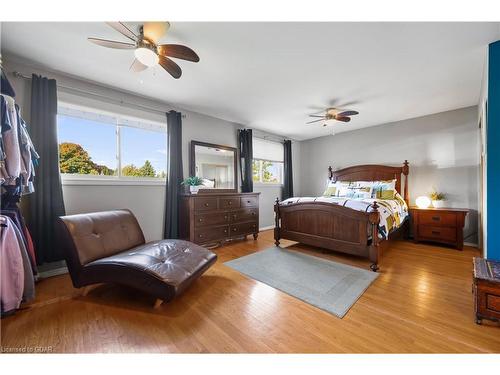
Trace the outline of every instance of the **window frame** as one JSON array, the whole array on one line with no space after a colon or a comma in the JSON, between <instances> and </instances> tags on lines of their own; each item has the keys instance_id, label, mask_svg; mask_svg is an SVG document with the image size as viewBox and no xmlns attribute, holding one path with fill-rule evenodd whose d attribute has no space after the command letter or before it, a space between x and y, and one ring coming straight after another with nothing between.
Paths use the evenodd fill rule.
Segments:
<instances>
[{"instance_id":1,"label":"window frame","mask_svg":"<svg viewBox=\"0 0 500 375\"><path fill-rule=\"evenodd\" d=\"M63 115L71 117L70 112L75 111L87 112L95 115L114 119L114 123L107 123L103 121L103 123L115 127L116 154L115 152L116 166L118 172L117 176L93 175L60 173L62 185L99 185L103 186L108 185L158 185L165 186L166 182L166 178L141 177L122 176L121 129L124 127L130 127L165 134L165 145L168 146L168 136L166 123L162 123L157 121L124 115L118 113L106 111L90 107L82 106L64 102L58 102L58 116ZM168 152L166 152L166 162L168 157ZM164 132L159 130L164 128ZM91 119L88 120L97 121Z\"/></svg>"},{"instance_id":2,"label":"window frame","mask_svg":"<svg viewBox=\"0 0 500 375\"><path fill-rule=\"evenodd\" d=\"M262 179L262 167L260 167L259 172L259 181L253 181L254 186L283 186L284 162L284 161L271 160L259 158L252 158L252 163L255 161L259 161L275 163L280 163L282 166L280 173L280 179L279 177L280 182L264 182ZM252 174L252 180L253 178L253 172Z\"/></svg>"}]
</instances>

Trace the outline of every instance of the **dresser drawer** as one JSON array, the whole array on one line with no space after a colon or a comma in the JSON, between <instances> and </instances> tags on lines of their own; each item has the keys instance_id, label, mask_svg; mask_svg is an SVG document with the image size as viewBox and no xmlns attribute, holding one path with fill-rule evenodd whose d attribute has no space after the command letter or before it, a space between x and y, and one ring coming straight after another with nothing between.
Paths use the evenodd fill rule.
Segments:
<instances>
[{"instance_id":1,"label":"dresser drawer","mask_svg":"<svg viewBox=\"0 0 500 375\"><path fill-rule=\"evenodd\" d=\"M257 222L248 222L250 223L246 223L230 225L230 235L233 236L241 235L246 234L253 233L258 231L257 224Z\"/></svg>"},{"instance_id":2,"label":"dresser drawer","mask_svg":"<svg viewBox=\"0 0 500 375\"><path fill-rule=\"evenodd\" d=\"M219 210L220 209L224 209L239 208L240 206L240 198L238 197L226 197L222 198L219 198L218 203Z\"/></svg>"},{"instance_id":3,"label":"dresser drawer","mask_svg":"<svg viewBox=\"0 0 500 375\"><path fill-rule=\"evenodd\" d=\"M456 241L456 229L448 227L442 227L423 225L418 225L419 236L422 237L432 239L440 241L449 241L451 242Z\"/></svg>"},{"instance_id":4,"label":"dresser drawer","mask_svg":"<svg viewBox=\"0 0 500 375\"><path fill-rule=\"evenodd\" d=\"M217 208L217 198L215 197L196 197L194 200L194 209L198 211L207 210L216 210Z\"/></svg>"},{"instance_id":5,"label":"dresser drawer","mask_svg":"<svg viewBox=\"0 0 500 375\"><path fill-rule=\"evenodd\" d=\"M199 213L194 215L194 223L195 227L199 227L211 225L223 225L228 223L230 219L230 214L226 212L218 213L220 212L208 212L204 213Z\"/></svg>"},{"instance_id":6,"label":"dresser drawer","mask_svg":"<svg viewBox=\"0 0 500 375\"><path fill-rule=\"evenodd\" d=\"M247 197L241 197L241 207L257 207L258 205L258 197L254 196L249 196Z\"/></svg>"},{"instance_id":7,"label":"dresser drawer","mask_svg":"<svg viewBox=\"0 0 500 375\"><path fill-rule=\"evenodd\" d=\"M420 212L418 215L419 220L419 224L429 225L436 226L445 226L456 227L457 223L457 217L454 213L434 212Z\"/></svg>"},{"instance_id":8,"label":"dresser drawer","mask_svg":"<svg viewBox=\"0 0 500 375\"><path fill-rule=\"evenodd\" d=\"M257 220L258 216L258 209L256 208L251 208L249 209L244 209L232 212L229 213L229 215L231 222L235 223L240 222L253 221Z\"/></svg>"},{"instance_id":9,"label":"dresser drawer","mask_svg":"<svg viewBox=\"0 0 500 375\"><path fill-rule=\"evenodd\" d=\"M194 242L199 243L205 243L211 241L220 240L224 239L228 237L229 227L227 226L214 226L216 227L196 228L195 231Z\"/></svg>"}]
</instances>

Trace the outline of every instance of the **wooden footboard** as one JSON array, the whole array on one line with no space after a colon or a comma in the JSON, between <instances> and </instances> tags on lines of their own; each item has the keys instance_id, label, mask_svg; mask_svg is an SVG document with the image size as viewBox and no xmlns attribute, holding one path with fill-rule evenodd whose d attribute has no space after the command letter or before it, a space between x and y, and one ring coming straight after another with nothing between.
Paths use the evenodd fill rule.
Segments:
<instances>
[{"instance_id":1,"label":"wooden footboard","mask_svg":"<svg viewBox=\"0 0 500 375\"><path fill-rule=\"evenodd\" d=\"M378 270L379 250L378 226L380 219L377 203L372 206L370 212L363 212L326 202L308 202L280 205L278 198L274 205L275 217L275 225L274 236L276 245L280 245L280 239L288 239L306 244L349 254L367 257L372 261L370 268L374 271Z\"/></svg>"}]
</instances>

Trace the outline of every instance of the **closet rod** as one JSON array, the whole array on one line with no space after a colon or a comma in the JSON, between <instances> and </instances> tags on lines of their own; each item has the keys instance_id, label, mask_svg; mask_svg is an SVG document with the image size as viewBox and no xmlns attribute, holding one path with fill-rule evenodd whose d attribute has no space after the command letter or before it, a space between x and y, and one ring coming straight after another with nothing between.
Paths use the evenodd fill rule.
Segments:
<instances>
[{"instance_id":1,"label":"closet rod","mask_svg":"<svg viewBox=\"0 0 500 375\"><path fill-rule=\"evenodd\" d=\"M166 111L159 110L159 109L139 104L132 103L122 100L111 98L107 96L100 94L80 89L63 85L57 84L57 87L71 92L72 91L76 93L84 94L107 100L116 103L116 104L129 106L148 111L153 112L164 115L166 114ZM31 80L31 77L21 73L17 71L12 71L12 75L17 78L21 78L27 80ZM182 114L182 118L186 118L186 114Z\"/></svg>"}]
</instances>

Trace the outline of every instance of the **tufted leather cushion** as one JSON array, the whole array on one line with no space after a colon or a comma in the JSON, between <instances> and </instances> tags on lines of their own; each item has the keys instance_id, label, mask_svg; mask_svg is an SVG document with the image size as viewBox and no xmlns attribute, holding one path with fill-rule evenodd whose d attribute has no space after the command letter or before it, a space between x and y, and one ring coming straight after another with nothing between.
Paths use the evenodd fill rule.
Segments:
<instances>
[{"instance_id":1,"label":"tufted leather cushion","mask_svg":"<svg viewBox=\"0 0 500 375\"><path fill-rule=\"evenodd\" d=\"M193 278L197 278L206 270L206 266L211 264L216 260L217 256L212 252L200 246L190 242L181 240L162 240L145 244L106 258L96 260L92 262L88 263L86 267L103 266L122 266L135 269L149 274L154 277L171 286L176 294L180 293L190 283Z\"/></svg>"},{"instance_id":2,"label":"tufted leather cushion","mask_svg":"<svg viewBox=\"0 0 500 375\"><path fill-rule=\"evenodd\" d=\"M145 243L142 231L134 215L128 210L119 210L67 216L60 218L65 224L73 240L80 264L84 265L94 260L113 255Z\"/></svg>"}]
</instances>

